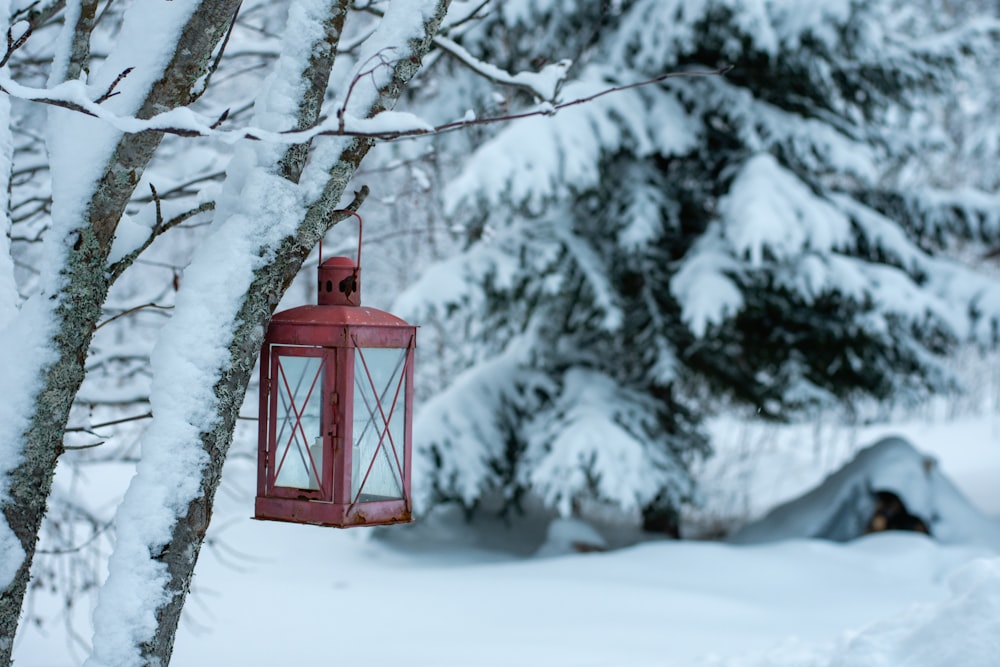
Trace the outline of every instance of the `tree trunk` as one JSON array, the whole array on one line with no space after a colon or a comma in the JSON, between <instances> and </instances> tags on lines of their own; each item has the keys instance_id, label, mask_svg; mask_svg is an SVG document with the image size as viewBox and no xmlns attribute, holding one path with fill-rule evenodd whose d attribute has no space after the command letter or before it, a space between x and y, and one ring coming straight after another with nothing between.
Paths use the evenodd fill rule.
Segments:
<instances>
[{"instance_id":1,"label":"tree trunk","mask_svg":"<svg viewBox=\"0 0 1000 667\"><path fill-rule=\"evenodd\" d=\"M166 564L170 579L166 592L168 602L157 610L157 633L143 648L144 664L165 666L169 662L178 623L209 522L223 464L232 441L233 431L259 352L267 325L280 299L310 252L331 227L349 215L335 209L351 178L374 142L365 138L355 138L348 142L336 163L331 166L325 190L309 209L294 238L287 238L276 251L274 260L255 273L252 284L248 285L242 305L232 323L228 362L213 389L217 404L215 426L201 434L201 445L210 461L202 470L200 495L188 504L188 513L174 525L168 549L154 559ZM368 111L369 117L394 105L406 84L418 70L451 0L439 0L435 16L426 21L422 38L400 46L391 65L393 75L380 89L381 95ZM279 167L286 178L296 180L307 153L299 147L286 152ZM363 189L348 208L356 209L362 202L368 190ZM300 118L310 113L304 100L300 105ZM316 86L320 78L306 76L310 86ZM261 248L262 255L271 248Z\"/></svg>"},{"instance_id":2,"label":"tree trunk","mask_svg":"<svg viewBox=\"0 0 1000 667\"><path fill-rule=\"evenodd\" d=\"M66 278L63 293L52 296L58 301L53 311L57 329L52 342L57 360L39 371L43 379L24 439L22 460L9 474L9 497L0 507L26 554L13 580L0 595L0 665L10 665L12 648L38 538L69 412L84 377L84 361L109 288L107 260L117 225L134 189L163 136L149 131L122 137L89 202L87 217L81 223L60 273ZM233 18L240 0L215 0L202 2L192 15L161 79L153 86L137 116L143 119L190 101L192 86L206 71L213 52Z\"/></svg>"}]
</instances>

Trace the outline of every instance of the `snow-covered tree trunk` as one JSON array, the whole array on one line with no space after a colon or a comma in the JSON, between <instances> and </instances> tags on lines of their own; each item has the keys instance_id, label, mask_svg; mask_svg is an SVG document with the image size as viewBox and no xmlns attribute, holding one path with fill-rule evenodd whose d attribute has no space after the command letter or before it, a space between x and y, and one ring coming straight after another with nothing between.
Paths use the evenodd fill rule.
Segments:
<instances>
[{"instance_id":1,"label":"snow-covered tree trunk","mask_svg":"<svg viewBox=\"0 0 1000 667\"><path fill-rule=\"evenodd\" d=\"M330 227L348 214L337 209L349 181L374 142L370 139L337 137L288 148L253 141L239 147L217 206L213 232L196 254L186 272L174 315L163 332L153 356L154 383L151 400L155 417L143 440L142 459L116 518L118 539L95 613L93 652L87 666L165 665L169 662L176 629L211 514L215 494L240 409L271 314L307 255ZM266 130L279 131L308 127L318 121L348 1L301 0L291 5L282 57L256 104L256 122ZM407 82L416 72L448 7L448 0L396 0L364 45L352 78L339 89L341 117L368 118L392 108ZM361 191L350 206L358 207L365 196Z\"/></svg>"},{"instance_id":2,"label":"snow-covered tree trunk","mask_svg":"<svg viewBox=\"0 0 1000 667\"><path fill-rule=\"evenodd\" d=\"M10 540L2 546L5 563L19 562L15 570L5 566L0 597L0 665L10 664L11 650L42 520L71 405L82 382L87 351L112 279L106 262L120 217L162 135L151 131L124 135L72 111L52 110L50 147L53 163L54 205L42 291L24 304L5 331L6 368L17 368L11 379L24 394L5 411L0 439L5 443L3 514L23 554L22 558ZM191 101L196 81L206 73L211 57L234 16L239 0L177 1L171 3L135 2L124 24L121 41L91 82L110 91L116 84L120 95L107 102L119 114L146 118ZM96 2L68 3L61 54L57 57L50 83L73 82L86 65L88 44ZM126 80L119 77L126 66L136 68Z\"/></svg>"}]
</instances>

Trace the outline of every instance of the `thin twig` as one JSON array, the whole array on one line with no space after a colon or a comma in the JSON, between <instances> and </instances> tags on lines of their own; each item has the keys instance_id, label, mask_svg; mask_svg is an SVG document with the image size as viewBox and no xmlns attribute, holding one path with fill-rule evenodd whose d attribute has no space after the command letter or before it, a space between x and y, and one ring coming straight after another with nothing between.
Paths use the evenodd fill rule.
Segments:
<instances>
[{"instance_id":1,"label":"thin twig","mask_svg":"<svg viewBox=\"0 0 1000 667\"><path fill-rule=\"evenodd\" d=\"M152 196L152 200L155 206L156 221L153 228L153 234L158 234L163 224L162 209L160 199L155 187L150 181L149 186Z\"/></svg>"},{"instance_id":2,"label":"thin twig","mask_svg":"<svg viewBox=\"0 0 1000 667\"><path fill-rule=\"evenodd\" d=\"M0 61L0 67L6 66L14 52L21 48L33 32L31 24L29 23L24 33L22 33L16 40L13 36L13 27L8 28L7 35L7 48L4 55Z\"/></svg>"},{"instance_id":3,"label":"thin twig","mask_svg":"<svg viewBox=\"0 0 1000 667\"><path fill-rule=\"evenodd\" d=\"M216 130L226 121L229 116L230 112L230 108L226 108L223 112L219 117L210 127L211 130Z\"/></svg>"},{"instance_id":4,"label":"thin twig","mask_svg":"<svg viewBox=\"0 0 1000 667\"><path fill-rule=\"evenodd\" d=\"M213 76L218 69L232 35L238 19L242 3L237 6L226 33L215 57L212 64L204 76L198 89L194 94L189 102L190 103L199 99L208 88L211 80ZM211 129L215 129L224 120L223 116ZM228 109L224 115L228 115Z\"/></svg>"},{"instance_id":5,"label":"thin twig","mask_svg":"<svg viewBox=\"0 0 1000 667\"><path fill-rule=\"evenodd\" d=\"M80 551L90 544L108 530L112 525L111 521L105 522L101 525L97 525L95 520L95 532L85 541L77 546L64 549L54 549L50 550L44 549L38 549L37 553L41 554L60 555L68 554Z\"/></svg>"},{"instance_id":6,"label":"thin twig","mask_svg":"<svg viewBox=\"0 0 1000 667\"><path fill-rule=\"evenodd\" d=\"M131 252L109 266L108 273L112 282L116 281L121 275L159 236L189 219L202 213L214 210L215 202L204 202L197 207L180 214L164 222L161 220L158 211L158 224L152 229L150 234L142 244Z\"/></svg>"},{"instance_id":7,"label":"thin twig","mask_svg":"<svg viewBox=\"0 0 1000 667\"><path fill-rule=\"evenodd\" d=\"M587 103L610 94L655 84L673 78L683 78L713 76L723 76L733 69L731 64L714 70L706 71L676 72L668 73L648 80L609 88L594 94L558 104L551 105L546 108L507 115L456 121L442 124L429 129L417 129L394 132L372 133L346 131L342 132L322 131L316 134L324 135L365 136L388 140L438 134L472 126L492 124L540 116L550 116L563 109Z\"/></svg>"},{"instance_id":8,"label":"thin twig","mask_svg":"<svg viewBox=\"0 0 1000 667\"><path fill-rule=\"evenodd\" d=\"M192 178L177 185L166 191L158 192L159 200L164 201L185 195L190 195L197 191L186 190L191 186L208 181L219 181L225 176L225 172L221 170ZM136 203L147 203L152 202L152 197L136 197L133 201Z\"/></svg>"},{"instance_id":9,"label":"thin twig","mask_svg":"<svg viewBox=\"0 0 1000 667\"><path fill-rule=\"evenodd\" d=\"M107 443L105 441L101 441L99 442L86 445L63 445L62 448L63 451L77 451L95 448ZM93 435L89 431L81 430L83 432Z\"/></svg>"},{"instance_id":10,"label":"thin twig","mask_svg":"<svg viewBox=\"0 0 1000 667\"><path fill-rule=\"evenodd\" d=\"M455 22L448 24L442 34L450 31L476 18L480 11L492 0L483 0L480 4L464 17L455 21Z\"/></svg>"},{"instance_id":11,"label":"thin twig","mask_svg":"<svg viewBox=\"0 0 1000 667\"><path fill-rule=\"evenodd\" d=\"M337 110L336 115L339 120L339 128L342 133L344 131L346 108L357 84L364 78L368 76L373 76L376 71L381 67L391 67L395 61L389 61L383 56L383 52L396 49L391 46L380 50L369 58L364 64L365 67L375 59L380 60L377 64L366 70L358 72L351 81L341 107Z\"/></svg>"},{"instance_id":12,"label":"thin twig","mask_svg":"<svg viewBox=\"0 0 1000 667\"><path fill-rule=\"evenodd\" d=\"M143 414L104 422L98 424L94 424L88 427L73 427L65 429L65 432L82 432L121 424L150 418L153 416L151 411L150 411Z\"/></svg>"},{"instance_id":13,"label":"thin twig","mask_svg":"<svg viewBox=\"0 0 1000 667\"><path fill-rule=\"evenodd\" d=\"M149 308L164 310L172 310L174 306L164 306L151 302L143 305L133 307L119 313L96 325L95 330L99 329L116 320L141 310Z\"/></svg>"},{"instance_id":14,"label":"thin twig","mask_svg":"<svg viewBox=\"0 0 1000 667\"><path fill-rule=\"evenodd\" d=\"M128 67L119 74L109 86L105 93L95 100L95 104L100 104L117 95L121 92L116 90L117 86L134 70L134 67Z\"/></svg>"}]
</instances>

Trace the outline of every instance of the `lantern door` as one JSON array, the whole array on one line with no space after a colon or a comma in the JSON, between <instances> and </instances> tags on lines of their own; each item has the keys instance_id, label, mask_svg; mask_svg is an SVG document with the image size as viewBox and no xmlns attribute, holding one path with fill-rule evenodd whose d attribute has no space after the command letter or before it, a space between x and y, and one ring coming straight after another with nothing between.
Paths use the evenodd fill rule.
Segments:
<instances>
[{"instance_id":1,"label":"lantern door","mask_svg":"<svg viewBox=\"0 0 1000 667\"><path fill-rule=\"evenodd\" d=\"M265 494L272 497L331 500L333 492L333 464L329 439L333 424L337 420L336 407L323 397L330 395L330 387L335 377L335 356L322 348L271 346L269 357L269 390L267 450L266 455Z\"/></svg>"},{"instance_id":2,"label":"lantern door","mask_svg":"<svg viewBox=\"0 0 1000 667\"><path fill-rule=\"evenodd\" d=\"M353 364L354 387L351 426L350 471L350 504L409 500L409 472L411 463L407 437L411 417L407 409L410 403L407 399L412 391L412 347L393 348L355 347L347 362Z\"/></svg>"}]
</instances>

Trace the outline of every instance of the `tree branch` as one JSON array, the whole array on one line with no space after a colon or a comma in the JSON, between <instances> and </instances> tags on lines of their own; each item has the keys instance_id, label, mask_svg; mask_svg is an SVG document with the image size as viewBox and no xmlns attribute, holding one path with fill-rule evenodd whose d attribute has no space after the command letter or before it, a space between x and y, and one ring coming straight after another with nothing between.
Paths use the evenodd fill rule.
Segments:
<instances>
[{"instance_id":1,"label":"tree branch","mask_svg":"<svg viewBox=\"0 0 1000 667\"><path fill-rule=\"evenodd\" d=\"M40 2L36 2L14 13L11 17L12 24L22 21L26 21L29 25L32 31L36 30L47 23L61 11L65 8L65 0L55 0L39 7Z\"/></svg>"},{"instance_id":2,"label":"tree branch","mask_svg":"<svg viewBox=\"0 0 1000 667\"><path fill-rule=\"evenodd\" d=\"M164 306L151 302L145 304L133 307L125 310L96 325L94 330L97 330L121 318L136 312L150 308L162 310L172 310L174 306Z\"/></svg>"},{"instance_id":3,"label":"tree branch","mask_svg":"<svg viewBox=\"0 0 1000 667\"><path fill-rule=\"evenodd\" d=\"M214 210L215 202L204 202L197 207L184 212L168 220L163 221L158 198L153 190L157 211L157 221L146 240L138 247L117 261L109 265L107 271L111 283L115 283L125 270L134 263L137 258L161 235L197 215ZM104 322L96 327L103 326Z\"/></svg>"},{"instance_id":4,"label":"tree branch","mask_svg":"<svg viewBox=\"0 0 1000 667\"><path fill-rule=\"evenodd\" d=\"M101 104L107 100L119 94L116 90L117 86L133 71L134 67L128 67L121 72L109 86L105 93L95 100L94 101L95 104Z\"/></svg>"},{"instance_id":5,"label":"tree branch","mask_svg":"<svg viewBox=\"0 0 1000 667\"><path fill-rule=\"evenodd\" d=\"M324 100L337 54L347 12L345 6L330 7L323 21L323 32L319 39L311 45L310 55L300 78L306 86L299 101L295 130L305 130L314 126L320 119ZM279 162L279 168L283 177L292 182L298 182L307 159L312 138L310 137L301 142L293 142L286 150Z\"/></svg>"},{"instance_id":6,"label":"tree branch","mask_svg":"<svg viewBox=\"0 0 1000 667\"><path fill-rule=\"evenodd\" d=\"M196 83L197 87L192 97L192 102L200 98L208 88L211 80L216 71L217 71L230 40L236 25L242 5L242 0L240 1L236 8L227 30L213 61L200 81ZM228 113L228 109L219 121L219 125Z\"/></svg>"},{"instance_id":7,"label":"tree branch","mask_svg":"<svg viewBox=\"0 0 1000 667\"><path fill-rule=\"evenodd\" d=\"M49 269L61 275L64 286L49 307L54 326L48 345L53 357L39 365L37 394L25 419L27 427L21 435L21 457L9 468L6 493L0 508L25 555L0 594L0 665L8 665L41 526L70 411L84 379L84 365L95 328L108 292L107 259L119 220L143 171L158 146L161 136L153 131L122 136L106 164L87 166L103 172L86 196L88 200L79 213L79 228L68 242L62 263ZM160 110L188 103L191 86L212 54L234 12L236 0L204 0L193 7L185 27L163 64L162 77L152 85L135 116L147 119ZM3 90L17 92L24 89L2 71ZM62 84L64 91L76 90L81 98L86 88L76 79ZM90 113L106 111L88 100Z\"/></svg>"},{"instance_id":8,"label":"tree branch","mask_svg":"<svg viewBox=\"0 0 1000 667\"><path fill-rule=\"evenodd\" d=\"M104 422L98 424L94 424L88 427L72 427L64 429L66 433L75 432L87 432L96 429L152 418L153 414L150 411L143 414ZM68 446L66 449L70 449Z\"/></svg>"},{"instance_id":9,"label":"tree branch","mask_svg":"<svg viewBox=\"0 0 1000 667\"><path fill-rule=\"evenodd\" d=\"M9 61L12 55L25 43L32 33L32 28L29 24L23 33L18 37L14 39L13 32L13 26L9 27L7 33L7 43L6 52L0 60L0 67L5 66Z\"/></svg>"},{"instance_id":10,"label":"tree branch","mask_svg":"<svg viewBox=\"0 0 1000 667\"><path fill-rule=\"evenodd\" d=\"M522 72L512 74L490 63L485 62L474 56L460 44L439 33L434 37L433 44L443 52L451 56L477 74L497 84L513 87L528 93L539 100L554 103L557 93L573 62L566 60L548 65L539 72ZM490 0L485 0L465 17L448 26L449 30L467 21L472 20ZM362 10L381 18L385 13L369 5Z\"/></svg>"},{"instance_id":11,"label":"tree branch","mask_svg":"<svg viewBox=\"0 0 1000 667\"><path fill-rule=\"evenodd\" d=\"M547 65L538 72L523 72L511 74L496 66L476 58L457 42L438 35L433 42L436 46L479 75L497 84L508 86L524 91L541 101L553 103L573 61L567 60Z\"/></svg>"},{"instance_id":12,"label":"tree branch","mask_svg":"<svg viewBox=\"0 0 1000 667\"><path fill-rule=\"evenodd\" d=\"M187 109L169 111L146 120L115 115L94 102L77 96L60 97L51 91L17 87L13 93L8 80L0 79L0 90L20 99L61 107L101 119L121 131L132 134L149 132L187 137L216 137L229 142L245 139L281 144L306 144L318 136L338 136L363 138L386 141L439 134L467 127L495 124L537 116L552 115L563 109L593 101L609 94L657 84L670 79L717 76L725 76L734 66L728 65L717 69L671 72L638 82L610 87L597 93L557 104L545 103L538 108L524 112L492 117L464 119L432 126L421 123L417 126L395 130L375 130L351 129L348 121L352 119L340 108L335 122L331 121L308 129L275 132L253 127L232 131L218 129L219 120L209 120L196 116ZM363 78L372 74L370 68L358 74L352 82L351 89ZM169 121L175 117L182 117L185 122L183 128ZM392 67L395 61L386 61L378 66Z\"/></svg>"},{"instance_id":13,"label":"tree branch","mask_svg":"<svg viewBox=\"0 0 1000 667\"><path fill-rule=\"evenodd\" d=\"M81 75L89 70L90 52L90 37L96 23L98 0L82 0L79 6L79 12L73 32L70 55L64 75L65 80L78 80ZM119 82L116 80L114 85Z\"/></svg>"}]
</instances>

